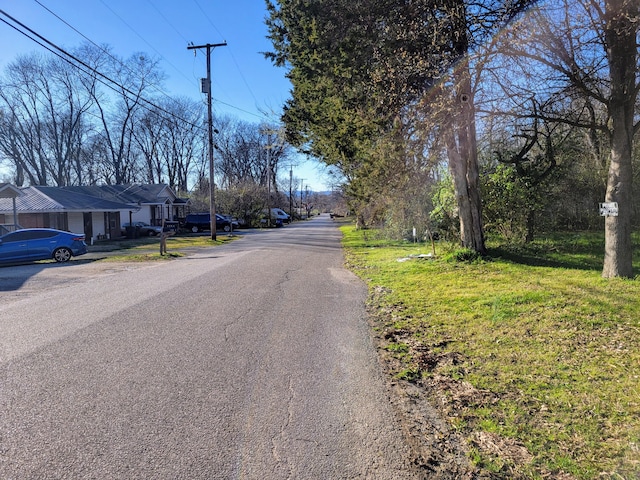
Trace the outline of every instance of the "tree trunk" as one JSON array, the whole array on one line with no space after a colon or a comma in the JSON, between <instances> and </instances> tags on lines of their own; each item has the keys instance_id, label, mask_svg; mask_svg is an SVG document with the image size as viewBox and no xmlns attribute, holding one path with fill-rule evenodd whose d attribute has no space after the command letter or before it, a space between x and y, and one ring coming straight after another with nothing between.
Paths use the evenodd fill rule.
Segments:
<instances>
[{"instance_id":1,"label":"tree trunk","mask_svg":"<svg viewBox=\"0 0 640 480\"><path fill-rule=\"evenodd\" d=\"M455 99L450 126L451 132L447 141L447 146L450 168L454 181L460 221L461 242L463 247L469 248L481 254L486 254L482 221L481 199L479 187L479 171L477 155L477 144L475 120L475 112L471 81L471 74L468 62L469 45L466 7L464 2L453 1L449 6L453 32L454 53L459 60L454 66L452 75L453 87Z\"/></svg>"},{"instance_id":2,"label":"tree trunk","mask_svg":"<svg viewBox=\"0 0 640 480\"><path fill-rule=\"evenodd\" d=\"M631 230L632 202L632 164L634 107L636 98L636 88L635 83L637 64L636 27L634 23L638 15L638 6L636 2L625 0L607 0L606 5L606 26L605 35L610 72L611 92L609 107L612 128L611 137L611 156L605 201L618 203L618 216L609 216L605 218L605 253L602 277L633 277Z\"/></svg>"},{"instance_id":3,"label":"tree trunk","mask_svg":"<svg viewBox=\"0 0 640 480\"><path fill-rule=\"evenodd\" d=\"M479 171L477 155L477 144L475 124L475 113L468 64L458 65L454 77L454 82L456 86L456 103L454 108L458 110L451 127L453 131L449 135L447 146L450 170L452 174L459 213L461 241L463 247L469 248L481 254L486 254L484 237L479 179Z\"/></svg>"},{"instance_id":4,"label":"tree trunk","mask_svg":"<svg viewBox=\"0 0 640 480\"><path fill-rule=\"evenodd\" d=\"M527 213L526 226L526 230L525 243L529 243L534 241L535 233L535 208L531 207Z\"/></svg>"},{"instance_id":5,"label":"tree trunk","mask_svg":"<svg viewBox=\"0 0 640 480\"><path fill-rule=\"evenodd\" d=\"M448 137L447 147L449 163L449 167L454 183L454 189L458 210L458 214L460 226L460 234L461 246L469 248L473 248L473 218L471 212L471 205L468 194L468 186L466 172L466 163L459 150L452 131Z\"/></svg>"},{"instance_id":6,"label":"tree trunk","mask_svg":"<svg viewBox=\"0 0 640 480\"><path fill-rule=\"evenodd\" d=\"M482 209L479 176L479 169L477 151L477 139L475 123L475 110L473 100L473 96L469 93L469 98L462 106L464 114L464 125L460 127L466 139L461 143L467 147L463 149L466 159L468 192L471 211L473 229L472 248L476 251L482 254L486 253L482 215ZM471 91L471 86L469 81L468 84L469 91Z\"/></svg>"}]
</instances>

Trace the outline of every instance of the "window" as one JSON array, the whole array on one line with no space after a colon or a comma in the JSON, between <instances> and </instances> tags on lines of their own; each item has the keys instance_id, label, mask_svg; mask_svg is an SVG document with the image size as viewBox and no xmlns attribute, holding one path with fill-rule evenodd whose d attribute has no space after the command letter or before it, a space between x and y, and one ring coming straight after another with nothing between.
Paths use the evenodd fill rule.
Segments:
<instances>
[{"instance_id":1,"label":"window","mask_svg":"<svg viewBox=\"0 0 640 480\"><path fill-rule=\"evenodd\" d=\"M49 238L55 237L57 233L53 231L39 230L23 230L21 231L17 231L6 235L3 239L4 242L18 242L30 240L44 239Z\"/></svg>"}]
</instances>

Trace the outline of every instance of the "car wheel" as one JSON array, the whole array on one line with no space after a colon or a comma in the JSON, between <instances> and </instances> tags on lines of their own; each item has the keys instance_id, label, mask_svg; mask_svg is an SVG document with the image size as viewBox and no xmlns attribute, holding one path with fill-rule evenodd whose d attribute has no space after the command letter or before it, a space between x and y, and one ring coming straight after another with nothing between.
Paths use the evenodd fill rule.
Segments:
<instances>
[{"instance_id":1,"label":"car wheel","mask_svg":"<svg viewBox=\"0 0 640 480\"><path fill-rule=\"evenodd\" d=\"M191 229L192 232L194 233L198 233L199 229L197 226L193 226Z\"/></svg>"},{"instance_id":2,"label":"car wheel","mask_svg":"<svg viewBox=\"0 0 640 480\"><path fill-rule=\"evenodd\" d=\"M152 230L149 230L147 234L149 236L155 236L156 234L157 233Z\"/></svg>"},{"instance_id":3,"label":"car wheel","mask_svg":"<svg viewBox=\"0 0 640 480\"><path fill-rule=\"evenodd\" d=\"M230 232L231 228L231 226L227 224L223 227L224 232Z\"/></svg>"},{"instance_id":4,"label":"car wheel","mask_svg":"<svg viewBox=\"0 0 640 480\"><path fill-rule=\"evenodd\" d=\"M53 257L56 261L57 262L61 263L69 261L72 255L72 251L67 248L63 247L55 250L53 254Z\"/></svg>"}]
</instances>

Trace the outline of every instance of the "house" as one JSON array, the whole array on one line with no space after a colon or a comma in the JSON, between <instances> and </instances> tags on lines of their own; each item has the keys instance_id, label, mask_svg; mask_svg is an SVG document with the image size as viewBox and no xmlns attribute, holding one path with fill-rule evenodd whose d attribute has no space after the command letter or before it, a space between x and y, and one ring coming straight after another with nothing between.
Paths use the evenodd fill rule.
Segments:
<instances>
[{"instance_id":1,"label":"house","mask_svg":"<svg viewBox=\"0 0 640 480\"><path fill-rule=\"evenodd\" d=\"M53 228L80 233L84 233L88 240L104 238L114 238L120 235L121 229L120 222L121 212L130 210L131 206L69 191L56 187L31 186L19 189L20 195L15 198L16 221L10 211L14 208L7 198L0 198L0 225L15 224L13 229L18 228Z\"/></svg>"},{"instance_id":2,"label":"house","mask_svg":"<svg viewBox=\"0 0 640 480\"><path fill-rule=\"evenodd\" d=\"M129 210L121 212L121 223L143 222L158 226L162 225L163 220L182 222L186 216L189 201L178 197L169 186L161 184L130 184L128 185L106 185L61 187L66 190L93 196L118 203L124 203L130 206Z\"/></svg>"},{"instance_id":3,"label":"house","mask_svg":"<svg viewBox=\"0 0 640 480\"><path fill-rule=\"evenodd\" d=\"M186 216L187 201L178 198L167 185L72 186L66 187L33 186L20 188L6 184L0 184L0 229L9 230L17 228L29 228L44 227L84 233L88 240L92 242L96 239L121 237L122 223L139 221L161 226L163 219L178 221Z\"/></svg>"}]
</instances>

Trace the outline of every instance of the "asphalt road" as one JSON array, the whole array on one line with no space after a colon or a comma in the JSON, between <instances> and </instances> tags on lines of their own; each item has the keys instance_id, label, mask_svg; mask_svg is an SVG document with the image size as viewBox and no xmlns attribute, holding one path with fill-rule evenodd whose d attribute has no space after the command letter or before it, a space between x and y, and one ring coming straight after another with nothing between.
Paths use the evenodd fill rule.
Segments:
<instances>
[{"instance_id":1,"label":"asphalt road","mask_svg":"<svg viewBox=\"0 0 640 480\"><path fill-rule=\"evenodd\" d=\"M129 265L80 263L34 266L26 278L10 273L17 270L0 269L0 479L44 479L393 479L420 478L405 459L408 453L390 406L370 338L364 312L365 286L343 267L339 233L327 216L315 220L246 236L238 241L169 262Z\"/></svg>"}]
</instances>

